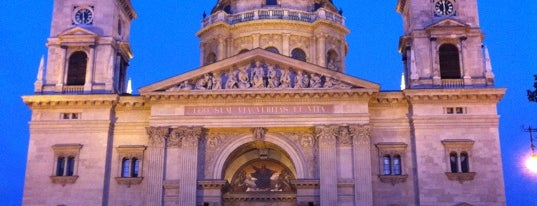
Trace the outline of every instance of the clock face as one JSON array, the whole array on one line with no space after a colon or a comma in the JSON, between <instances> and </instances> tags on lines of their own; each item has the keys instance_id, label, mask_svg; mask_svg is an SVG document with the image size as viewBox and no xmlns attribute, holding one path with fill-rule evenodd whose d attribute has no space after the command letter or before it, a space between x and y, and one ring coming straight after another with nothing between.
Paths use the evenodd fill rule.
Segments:
<instances>
[{"instance_id":1,"label":"clock face","mask_svg":"<svg viewBox=\"0 0 537 206\"><path fill-rule=\"evenodd\" d=\"M74 17L74 22L77 24L84 24L89 25L93 23L93 13L90 9L86 8L82 8L82 9L77 10Z\"/></svg>"},{"instance_id":2,"label":"clock face","mask_svg":"<svg viewBox=\"0 0 537 206\"><path fill-rule=\"evenodd\" d=\"M441 16L450 15L454 13L454 6L452 2L448 0L438 0L435 4L435 13L437 16Z\"/></svg>"}]
</instances>

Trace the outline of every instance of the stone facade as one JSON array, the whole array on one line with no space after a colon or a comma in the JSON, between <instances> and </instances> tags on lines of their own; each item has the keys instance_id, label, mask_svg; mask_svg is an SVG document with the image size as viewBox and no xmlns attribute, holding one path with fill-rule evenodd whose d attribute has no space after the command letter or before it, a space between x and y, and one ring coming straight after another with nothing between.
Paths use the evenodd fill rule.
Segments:
<instances>
[{"instance_id":1,"label":"stone facade","mask_svg":"<svg viewBox=\"0 0 537 206\"><path fill-rule=\"evenodd\" d=\"M102 1L80 0L70 2L55 0L47 68L40 67L34 95L24 96L23 100L32 110L29 151L23 205L36 205L308 205L505 205L505 199L499 142L497 105L506 90L495 87L486 49L481 48L482 34L478 26L476 1L449 1L457 13L447 12L448 4L419 0L400 0L397 7L405 22L405 33L400 42L405 68L406 89L392 92L380 91L380 85L345 74L346 34L344 20L331 1L318 0L238 1L220 0L209 15L203 19L203 27L197 34L201 40L201 68L143 87L136 96L126 95L124 74L131 56L128 39L130 21L137 16L128 0ZM85 55L87 62L76 58L78 54ZM454 61L457 69L448 68ZM458 52L450 52L452 48L459 48Z\"/></svg>"}]
</instances>

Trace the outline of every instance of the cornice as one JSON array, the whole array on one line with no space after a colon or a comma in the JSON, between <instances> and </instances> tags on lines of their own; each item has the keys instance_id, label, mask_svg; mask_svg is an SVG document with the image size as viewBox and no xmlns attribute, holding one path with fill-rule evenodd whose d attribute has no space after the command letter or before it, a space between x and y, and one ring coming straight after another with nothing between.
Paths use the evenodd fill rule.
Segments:
<instances>
[{"instance_id":1,"label":"cornice","mask_svg":"<svg viewBox=\"0 0 537 206\"><path fill-rule=\"evenodd\" d=\"M373 89L350 89L346 90L330 89L301 89L277 90L278 92L269 89L265 90L240 90L221 90L217 92L211 91L204 91L190 92L186 91L168 92L153 92L144 94L143 97L150 102L169 101L179 102L184 101L189 103L204 102L213 104L217 102L228 103L253 102L311 102L343 100L355 101L358 100L368 101L377 91Z\"/></svg>"},{"instance_id":2,"label":"cornice","mask_svg":"<svg viewBox=\"0 0 537 206\"><path fill-rule=\"evenodd\" d=\"M145 109L150 109L150 106L146 103L145 98L144 98L140 96L120 96L118 101L117 104L116 109L121 110L125 110L140 109L144 110Z\"/></svg>"},{"instance_id":3,"label":"cornice","mask_svg":"<svg viewBox=\"0 0 537 206\"><path fill-rule=\"evenodd\" d=\"M480 88L476 89L407 89L402 92L411 104L418 104L445 103L462 103L495 104L499 102L503 97L505 93L506 89L504 88Z\"/></svg>"},{"instance_id":4,"label":"cornice","mask_svg":"<svg viewBox=\"0 0 537 206\"><path fill-rule=\"evenodd\" d=\"M22 96L23 102L28 106L32 108L41 107L84 107L93 106L91 107L100 106L112 106L116 103L118 99L118 95L114 94L108 94L110 95L103 94L105 95L42 95Z\"/></svg>"},{"instance_id":5,"label":"cornice","mask_svg":"<svg viewBox=\"0 0 537 206\"><path fill-rule=\"evenodd\" d=\"M405 104L408 102L406 97L405 96L402 91L398 91L396 92L381 92L373 98L372 97L369 103L372 105L379 106L389 106L399 104Z\"/></svg>"}]
</instances>

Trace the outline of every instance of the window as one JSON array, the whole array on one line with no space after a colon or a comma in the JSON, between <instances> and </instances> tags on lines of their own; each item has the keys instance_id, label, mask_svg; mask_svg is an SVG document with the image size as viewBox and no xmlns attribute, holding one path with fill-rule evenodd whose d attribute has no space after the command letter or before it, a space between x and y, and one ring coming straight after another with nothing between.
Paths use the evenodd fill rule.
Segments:
<instances>
[{"instance_id":1,"label":"window","mask_svg":"<svg viewBox=\"0 0 537 206\"><path fill-rule=\"evenodd\" d=\"M448 169L446 173L449 180L455 180L460 182L473 180L476 172L471 172L470 168L471 154L471 150L473 146L474 142L473 140L466 140L443 140L442 143L444 146L447 155L448 163Z\"/></svg>"},{"instance_id":2,"label":"window","mask_svg":"<svg viewBox=\"0 0 537 206\"><path fill-rule=\"evenodd\" d=\"M53 183L58 183L64 185L69 183L70 184L74 183L78 177L77 174L78 162L78 158L82 144L59 144L52 147L54 154L54 170L51 179Z\"/></svg>"},{"instance_id":3,"label":"window","mask_svg":"<svg viewBox=\"0 0 537 206\"><path fill-rule=\"evenodd\" d=\"M119 155L119 162L120 164L118 177L116 177L116 181L120 184L129 186L131 185L140 184L143 178L142 174L142 170L143 154L145 150L145 146L141 145L124 145L116 148Z\"/></svg>"},{"instance_id":4,"label":"window","mask_svg":"<svg viewBox=\"0 0 537 206\"><path fill-rule=\"evenodd\" d=\"M404 143L377 143L376 146L378 150L380 159L380 173L379 178L381 182L394 184L404 182L405 182L408 176L404 174L403 165L403 160L407 145Z\"/></svg>"},{"instance_id":5,"label":"window","mask_svg":"<svg viewBox=\"0 0 537 206\"><path fill-rule=\"evenodd\" d=\"M467 112L467 111L466 107L448 107L444 108L445 115L446 114L466 114Z\"/></svg>"},{"instance_id":6,"label":"window","mask_svg":"<svg viewBox=\"0 0 537 206\"><path fill-rule=\"evenodd\" d=\"M208 54L206 58L206 63L205 65L211 64L215 62L216 62L216 54L212 52Z\"/></svg>"},{"instance_id":7,"label":"window","mask_svg":"<svg viewBox=\"0 0 537 206\"><path fill-rule=\"evenodd\" d=\"M60 119L67 120L75 120L80 119L81 115L81 113L61 113L60 115Z\"/></svg>"},{"instance_id":8,"label":"window","mask_svg":"<svg viewBox=\"0 0 537 206\"><path fill-rule=\"evenodd\" d=\"M459 52L457 47L451 44L445 44L439 47L439 55L440 71L441 79L460 79L461 77L461 73L459 56Z\"/></svg>"},{"instance_id":9,"label":"window","mask_svg":"<svg viewBox=\"0 0 537 206\"><path fill-rule=\"evenodd\" d=\"M85 84L86 71L87 67L87 63L88 59L86 53L81 51L77 51L72 54L69 58L69 63L67 75L67 85L74 86L81 86Z\"/></svg>"},{"instance_id":10,"label":"window","mask_svg":"<svg viewBox=\"0 0 537 206\"><path fill-rule=\"evenodd\" d=\"M334 50L330 50L326 55L326 67L331 70L335 71L339 71L340 69L338 64L339 60L338 54Z\"/></svg>"},{"instance_id":11,"label":"window","mask_svg":"<svg viewBox=\"0 0 537 206\"><path fill-rule=\"evenodd\" d=\"M266 0L266 5L277 5L278 4L278 0Z\"/></svg>"},{"instance_id":12,"label":"window","mask_svg":"<svg viewBox=\"0 0 537 206\"><path fill-rule=\"evenodd\" d=\"M279 50L277 48L273 47L267 47L265 50L269 51L276 54L279 54Z\"/></svg>"},{"instance_id":13,"label":"window","mask_svg":"<svg viewBox=\"0 0 537 206\"><path fill-rule=\"evenodd\" d=\"M305 62L306 60L306 56L305 52L302 49L296 48L292 50L291 55L292 58L303 61Z\"/></svg>"}]
</instances>

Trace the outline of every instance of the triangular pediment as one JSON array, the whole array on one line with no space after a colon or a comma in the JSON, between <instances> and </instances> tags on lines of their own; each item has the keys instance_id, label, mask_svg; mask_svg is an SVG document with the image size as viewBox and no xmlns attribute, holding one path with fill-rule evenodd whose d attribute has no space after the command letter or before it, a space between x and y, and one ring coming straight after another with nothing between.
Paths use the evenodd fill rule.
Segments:
<instances>
[{"instance_id":1,"label":"triangular pediment","mask_svg":"<svg viewBox=\"0 0 537 206\"><path fill-rule=\"evenodd\" d=\"M99 36L98 32L94 31L91 30L93 29L83 27L81 26L75 26L64 31L58 35L59 37L78 36L83 36L92 37Z\"/></svg>"},{"instance_id":2,"label":"triangular pediment","mask_svg":"<svg viewBox=\"0 0 537 206\"><path fill-rule=\"evenodd\" d=\"M426 30L429 30L438 28L442 28L444 29L448 27L449 28L469 28L470 26L464 23L454 19L452 19L446 18L448 19L443 19L432 24L426 27Z\"/></svg>"},{"instance_id":3,"label":"triangular pediment","mask_svg":"<svg viewBox=\"0 0 537 206\"><path fill-rule=\"evenodd\" d=\"M255 49L217 62L153 84L139 89L140 94L170 92L168 93L181 92L194 92L209 91L213 92L222 91L220 92L247 90L250 91L286 91L293 90L297 91L304 90L333 90L366 89L378 91L380 87L378 84L367 81L322 67L261 49Z\"/></svg>"}]
</instances>

